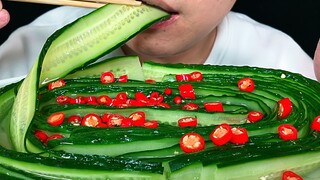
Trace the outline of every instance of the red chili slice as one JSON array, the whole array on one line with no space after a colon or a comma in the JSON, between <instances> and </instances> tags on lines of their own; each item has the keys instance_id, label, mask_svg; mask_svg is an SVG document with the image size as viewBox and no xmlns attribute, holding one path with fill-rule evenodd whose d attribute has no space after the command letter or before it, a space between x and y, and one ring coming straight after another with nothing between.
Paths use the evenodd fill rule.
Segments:
<instances>
[{"instance_id":1,"label":"red chili slice","mask_svg":"<svg viewBox=\"0 0 320 180\"><path fill-rule=\"evenodd\" d=\"M182 98L187 99L194 99L196 98L193 86L190 84L182 84L180 85L179 86L179 91Z\"/></svg>"},{"instance_id":2,"label":"red chili slice","mask_svg":"<svg viewBox=\"0 0 320 180\"><path fill-rule=\"evenodd\" d=\"M42 143L46 143L48 138L48 136L44 131L40 130L36 130L34 133L34 134Z\"/></svg>"},{"instance_id":3,"label":"red chili slice","mask_svg":"<svg viewBox=\"0 0 320 180\"><path fill-rule=\"evenodd\" d=\"M227 143L231 140L232 136L231 126L228 124L224 124L226 123L219 125L211 132L210 137L211 141L217 146L219 146L223 145Z\"/></svg>"},{"instance_id":4,"label":"red chili slice","mask_svg":"<svg viewBox=\"0 0 320 180\"><path fill-rule=\"evenodd\" d=\"M178 82L189 81L191 79L191 75L189 74L176 74L176 79Z\"/></svg>"},{"instance_id":5,"label":"red chili slice","mask_svg":"<svg viewBox=\"0 0 320 180\"><path fill-rule=\"evenodd\" d=\"M255 88L255 84L252 78L243 78L238 81L238 86L239 90L249 92L253 92Z\"/></svg>"},{"instance_id":6,"label":"red chili slice","mask_svg":"<svg viewBox=\"0 0 320 180\"><path fill-rule=\"evenodd\" d=\"M104 84L111 83L115 82L115 78L113 73L109 71L105 71L107 72L103 72L100 77L101 84L102 83Z\"/></svg>"},{"instance_id":7,"label":"red chili slice","mask_svg":"<svg viewBox=\"0 0 320 180\"><path fill-rule=\"evenodd\" d=\"M85 115L82 120L81 122L81 126L96 127L100 122L101 124L102 120L99 115L92 113Z\"/></svg>"},{"instance_id":8,"label":"red chili slice","mask_svg":"<svg viewBox=\"0 0 320 180\"><path fill-rule=\"evenodd\" d=\"M172 89L170 88L165 88L164 93L166 95L171 95L172 93Z\"/></svg>"},{"instance_id":9,"label":"red chili slice","mask_svg":"<svg viewBox=\"0 0 320 180\"><path fill-rule=\"evenodd\" d=\"M248 142L249 138L247 130L244 128L239 127L235 127L231 129L232 135L231 139L230 140L232 143L240 145L241 144L246 144L244 143Z\"/></svg>"},{"instance_id":10,"label":"red chili slice","mask_svg":"<svg viewBox=\"0 0 320 180\"><path fill-rule=\"evenodd\" d=\"M164 99L163 95L158 92L152 92L150 95L149 99L149 103L147 104L152 105L158 105L160 102L161 104Z\"/></svg>"},{"instance_id":11,"label":"red chili slice","mask_svg":"<svg viewBox=\"0 0 320 180\"><path fill-rule=\"evenodd\" d=\"M203 150L205 147L205 141L203 137L199 134L194 132L192 132L183 135L180 140L180 146L182 150L186 153L198 152L199 151Z\"/></svg>"},{"instance_id":12,"label":"red chili slice","mask_svg":"<svg viewBox=\"0 0 320 180\"><path fill-rule=\"evenodd\" d=\"M128 97L127 93L123 92L121 92L117 94L112 104L114 106L118 106L124 104L126 104L128 99Z\"/></svg>"},{"instance_id":13,"label":"red chili slice","mask_svg":"<svg viewBox=\"0 0 320 180\"><path fill-rule=\"evenodd\" d=\"M69 115L67 122L72 124L76 126L77 126L81 125L82 117L78 115L71 115L70 117Z\"/></svg>"},{"instance_id":14,"label":"red chili slice","mask_svg":"<svg viewBox=\"0 0 320 180\"><path fill-rule=\"evenodd\" d=\"M319 116L315 117L311 124L311 129L313 130L320 131L320 114Z\"/></svg>"},{"instance_id":15,"label":"red chili slice","mask_svg":"<svg viewBox=\"0 0 320 180\"><path fill-rule=\"evenodd\" d=\"M166 103L163 102L157 105L158 106L169 109L170 107L170 105Z\"/></svg>"},{"instance_id":16,"label":"red chili slice","mask_svg":"<svg viewBox=\"0 0 320 180\"><path fill-rule=\"evenodd\" d=\"M193 117L182 117L184 118L180 118L178 121L179 128L180 127L193 127L197 126L198 120L197 122L197 118Z\"/></svg>"},{"instance_id":17,"label":"red chili slice","mask_svg":"<svg viewBox=\"0 0 320 180\"><path fill-rule=\"evenodd\" d=\"M146 83L150 83L151 84L156 83L156 81L152 79L146 79L145 81Z\"/></svg>"},{"instance_id":18,"label":"red chili slice","mask_svg":"<svg viewBox=\"0 0 320 180\"><path fill-rule=\"evenodd\" d=\"M204 105L204 107L207 112L222 112L224 111L223 104L220 102L205 102Z\"/></svg>"},{"instance_id":19,"label":"red chili slice","mask_svg":"<svg viewBox=\"0 0 320 180\"><path fill-rule=\"evenodd\" d=\"M59 95L56 99L56 102L59 104L66 104L70 103L70 97L62 95L60 97Z\"/></svg>"},{"instance_id":20,"label":"red chili slice","mask_svg":"<svg viewBox=\"0 0 320 180\"><path fill-rule=\"evenodd\" d=\"M128 75L124 74L126 75L123 75L119 76L118 81L119 82L127 82L128 80Z\"/></svg>"},{"instance_id":21,"label":"red chili slice","mask_svg":"<svg viewBox=\"0 0 320 180\"><path fill-rule=\"evenodd\" d=\"M132 113L131 113L128 118L132 121L132 125L135 126L143 126L146 121L146 116L144 112L142 111L137 111Z\"/></svg>"},{"instance_id":22,"label":"red chili slice","mask_svg":"<svg viewBox=\"0 0 320 180\"><path fill-rule=\"evenodd\" d=\"M126 118L123 116L119 114L110 114L107 121L107 126L110 127L120 127L123 123L123 122Z\"/></svg>"},{"instance_id":23,"label":"red chili slice","mask_svg":"<svg viewBox=\"0 0 320 180\"><path fill-rule=\"evenodd\" d=\"M303 178L301 176L294 172L290 170L287 170L283 172L282 176L282 180L303 180Z\"/></svg>"},{"instance_id":24,"label":"red chili slice","mask_svg":"<svg viewBox=\"0 0 320 180\"><path fill-rule=\"evenodd\" d=\"M104 95L102 95L97 98L97 103L101 105L103 105L110 106L112 103L112 98L108 97L110 96Z\"/></svg>"},{"instance_id":25,"label":"red chili slice","mask_svg":"<svg viewBox=\"0 0 320 180\"><path fill-rule=\"evenodd\" d=\"M130 118L125 118L124 121L123 119L120 127L125 127L123 128L127 127L131 127L132 126L132 122Z\"/></svg>"},{"instance_id":26,"label":"red chili slice","mask_svg":"<svg viewBox=\"0 0 320 180\"><path fill-rule=\"evenodd\" d=\"M197 104L193 103L189 103L185 104L182 108L182 109L191 111L196 110L200 109L199 108L199 106Z\"/></svg>"},{"instance_id":27,"label":"red chili slice","mask_svg":"<svg viewBox=\"0 0 320 180\"><path fill-rule=\"evenodd\" d=\"M58 126L62 124L65 118L65 114L62 112L56 112L52 114L48 117L47 122L52 126Z\"/></svg>"},{"instance_id":28,"label":"red chili slice","mask_svg":"<svg viewBox=\"0 0 320 180\"><path fill-rule=\"evenodd\" d=\"M264 114L260 112L256 111L250 111L247 116L249 122L253 123L258 121L261 120L264 116Z\"/></svg>"},{"instance_id":29,"label":"red chili slice","mask_svg":"<svg viewBox=\"0 0 320 180\"><path fill-rule=\"evenodd\" d=\"M286 141L289 140L296 140L298 137L298 132L297 130L293 125L289 124L282 124L278 127L278 131L280 138L281 138Z\"/></svg>"},{"instance_id":30,"label":"red chili slice","mask_svg":"<svg viewBox=\"0 0 320 180\"><path fill-rule=\"evenodd\" d=\"M54 139L59 139L64 138L64 136L60 134L53 134L47 138L47 142Z\"/></svg>"},{"instance_id":31,"label":"red chili slice","mask_svg":"<svg viewBox=\"0 0 320 180\"><path fill-rule=\"evenodd\" d=\"M175 96L174 99L174 103L177 104L181 104L182 103L182 99L181 96Z\"/></svg>"},{"instance_id":32,"label":"red chili slice","mask_svg":"<svg viewBox=\"0 0 320 180\"><path fill-rule=\"evenodd\" d=\"M202 81L203 80L203 76L201 72L196 71L191 73L190 74L190 80L193 81Z\"/></svg>"},{"instance_id":33,"label":"red chili slice","mask_svg":"<svg viewBox=\"0 0 320 180\"><path fill-rule=\"evenodd\" d=\"M280 119L284 119L285 118L291 113L292 109L292 103L290 99L288 98L284 98L278 101L278 116Z\"/></svg>"},{"instance_id":34,"label":"red chili slice","mask_svg":"<svg viewBox=\"0 0 320 180\"><path fill-rule=\"evenodd\" d=\"M159 124L157 120L148 120L150 121L146 121L143 126L143 127L148 128L158 128Z\"/></svg>"},{"instance_id":35,"label":"red chili slice","mask_svg":"<svg viewBox=\"0 0 320 180\"><path fill-rule=\"evenodd\" d=\"M136 92L135 95L135 99L141 103L146 105L147 104L149 103L149 99L148 98L144 93L140 92Z\"/></svg>"},{"instance_id":36,"label":"red chili slice","mask_svg":"<svg viewBox=\"0 0 320 180\"><path fill-rule=\"evenodd\" d=\"M52 90L56 88L61 87L66 85L65 81L63 79L59 79L59 80L52 82L48 84L48 90Z\"/></svg>"},{"instance_id":37,"label":"red chili slice","mask_svg":"<svg viewBox=\"0 0 320 180\"><path fill-rule=\"evenodd\" d=\"M98 105L97 100L98 99L94 96L89 96L85 98L86 103L90 105Z\"/></svg>"},{"instance_id":38,"label":"red chili slice","mask_svg":"<svg viewBox=\"0 0 320 180\"><path fill-rule=\"evenodd\" d=\"M83 96L79 96L75 98L71 98L70 100L70 104L86 104L87 102L86 103L86 98Z\"/></svg>"}]
</instances>

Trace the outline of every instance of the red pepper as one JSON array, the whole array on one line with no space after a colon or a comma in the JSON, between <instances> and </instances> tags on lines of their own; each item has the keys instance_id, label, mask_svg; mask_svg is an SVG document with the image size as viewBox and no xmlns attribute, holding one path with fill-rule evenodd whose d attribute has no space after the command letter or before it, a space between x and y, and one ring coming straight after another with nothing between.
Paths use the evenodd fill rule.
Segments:
<instances>
[{"instance_id":1,"label":"red pepper","mask_svg":"<svg viewBox=\"0 0 320 180\"><path fill-rule=\"evenodd\" d=\"M211 132L210 137L211 141L217 146L219 146L223 145L227 143L231 140L232 136L231 126L228 124L224 123L220 125L219 125Z\"/></svg>"},{"instance_id":2,"label":"red pepper","mask_svg":"<svg viewBox=\"0 0 320 180\"><path fill-rule=\"evenodd\" d=\"M176 79L178 82L189 81L191 79L191 75L189 74L176 74Z\"/></svg>"},{"instance_id":3,"label":"red pepper","mask_svg":"<svg viewBox=\"0 0 320 180\"><path fill-rule=\"evenodd\" d=\"M230 140L232 143L240 145L241 144L246 144L244 143L248 142L249 138L247 130L244 128L239 127L235 127L231 129L232 135L231 139Z\"/></svg>"},{"instance_id":4,"label":"red pepper","mask_svg":"<svg viewBox=\"0 0 320 180\"><path fill-rule=\"evenodd\" d=\"M44 131L40 130L36 130L34 133L34 134L42 143L46 143L48 138L48 136Z\"/></svg>"},{"instance_id":5,"label":"red pepper","mask_svg":"<svg viewBox=\"0 0 320 180\"><path fill-rule=\"evenodd\" d=\"M203 80L203 76L201 72L196 71L191 73L190 74L190 80L193 81L202 81Z\"/></svg>"},{"instance_id":6,"label":"red pepper","mask_svg":"<svg viewBox=\"0 0 320 180\"><path fill-rule=\"evenodd\" d=\"M128 75L124 74L126 75L122 75L118 78L118 82L127 82L128 80Z\"/></svg>"},{"instance_id":7,"label":"red pepper","mask_svg":"<svg viewBox=\"0 0 320 180\"><path fill-rule=\"evenodd\" d=\"M111 106L110 105L112 104L112 100L109 96L105 95L102 95L97 98L97 103L101 105Z\"/></svg>"},{"instance_id":8,"label":"red pepper","mask_svg":"<svg viewBox=\"0 0 320 180\"><path fill-rule=\"evenodd\" d=\"M107 72L103 72L100 77L100 79L101 83L105 84L107 83L111 83L115 82L115 78L113 73L109 71L105 71Z\"/></svg>"},{"instance_id":9,"label":"red pepper","mask_svg":"<svg viewBox=\"0 0 320 180\"><path fill-rule=\"evenodd\" d=\"M186 153L198 152L199 151L203 150L205 147L205 141L203 137L199 134L194 132L192 132L183 135L180 140L180 146L182 150Z\"/></svg>"},{"instance_id":10,"label":"red pepper","mask_svg":"<svg viewBox=\"0 0 320 180\"><path fill-rule=\"evenodd\" d=\"M58 126L62 124L65 118L65 114L62 112L56 112L52 114L48 117L47 122L52 126Z\"/></svg>"},{"instance_id":11,"label":"red pepper","mask_svg":"<svg viewBox=\"0 0 320 180\"><path fill-rule=\"evenodd\" d=\"M82 117L78 115L71 115L70 117L69 115L67 122L77 126L81 125Z\"/></svg>"},{"instance_id":12,"label":"red pepper","mask_svg":"<svg viewBox=\"0 0 320 180\"><path fill-rule=\"evenodd\" d=\"M177 104L181 104L182 103L182 99L181 96L175 96L174 99L174 103Z\"/></svg>"},{"instance_id":13,"label":"red pepper","mask_svg":"<svg viewBox=\"0 0 320 180\"><path fill-rule=\"evenodd\" d=\"M170 107L170 105L166 103L163 102L157 105L158 106L169 109Z\"/></svg>"},{"instance_id":14,"label":"red pepper","mask_svg":"<svg viewBox=\"0 0 320 180\"><path fill-rule=\"evenodd\" d=\"M81 126L96 127L100 122L101 124L102 120L99 115L92 113L90 114L88 114L84 116L81 122Z\"/></svg>"},{"instance_id":15,"label":"red pepper","mask_svg":"<svg viewBox=\"0 0 320 180\"><path fill-rule=\"evenodd\" d=\"M180 85L179 86L179 91L182 98L187 99L194 99L196 98L193 86L190 84L182 84Z\"/></svg>"},{"instance_id":16,"label":"red pepper","mask_svg":"<svg viewBox=\"0 0 320 180\"><path fill-rule=\"evenodd\" d=\"M189 103L185 104L182 108L182 109L190 111L197 110L199 109L199 106L197 104L193 103Z\"/></svg>"},{"instance_id":17,"label":"red pepper","mask_svg":"<svg viewBox=\"0 0 320 180\"><path fill-rule=\"evenodd\" d=\"M151 84L156 83L156 81L151 79L146 79L145 81L146 83L150 83Z\"/></svg>"},{"instance_id":18,"label":"red pepper","mask_svg":"<svg viewBox=\"0 0 320 180\"><path fill-rule=\"evenodd\" d=\"M98 99L94 96L89 96L85 98L86 103L90 105L98 105L97 100Z\"/></svg>"},{"instance_id":19,"label":"red pepper","mask_svg":"<svg viewBox=\"0 0 320 180\"><path fill-rule=\"evenodd\" d=\"M149 99L148 98L144 93L140 92L136 92L135 95L135 99L141 103L145 105L147 105L149 103Z\"/></svg>"},{"instance_id":20,"label":"red pepper","mask_svg":"<svg viewBox=\"0 0 320 180\"><path fill-rule=\"evenodd\" d=\"M59 79L59 80L52 82L48 84L48 90L51 90L56 88L61 87L66 85L65 81L63 79Z\"/></svg>"},{"instance_id":21,"label":"red pepper","mask_svg":"<svg viewBox=\"0 0 320 180\"><path fill-rule=\"evenodd\" d=\"M121 127L125 128L126 127L131 127L132 126L132 122L130 118L124 118L126 119L122 120L122 122L120 126Z\"/></svg>"},{"instance_id":22,"label":"red pepper","mask_svg":"<svg viewBox=\"0 0 320 180\"><path fill-rule=\"evenodd\" d=\"M193 117L182 117L184 118L180 118L178 121L179 128L180 127L193 127L197 126L198 120L197 122L197 118Z\"/></svg>"},{"instance_id":23,"label":"red pepper","mask_svg":"<svg viewBox=\"0 0 320 180\"><path fill-rule=\"evenodd\" d=\"M284 98L278 101L278 116L280 119L284 119L285 118L291 113L292 109L292 103L290 99L288 98Z\"/></svg>"},{"instance_id":24,"label":"red pepper","mask_svg":"<svg viewBox=\"0 0 320 180\"><path fill-rule=\"evenodd\" d=\"M149 99L149 103L147 104L152 105L158 105L159 103L163 103L161 102L165 99L164 98L162 94L159 94L159 92L152 92L150 95Z\"/></svg>"},{"instance_id":25,"label":"red pepper","mask_svg":"<svg viewBox=\"0 0 320 180\"><path fill-rule=\"evenodd\" d=\"M53 134L47 138L47 142L51 140L56 139L64 138L64 136L60 134Z\"/></svg>"},{"instance_id":26,"label":"red pepper","mask_svg":"<svg viewBox=\"0 0 320 180\"><path fill-rule=\"evenodd\" d=\"M123 122L126 118L123 116L119 114L110 114L108 117L107 122L107 126L110 127L120 127L123 123Z\"/></svg>"},{"instance_id":27,"label":"red pepper","mask_svg":"<svg viewBox=\"0 0 320 180\"><path fill-rule=\"evenodd\" d=\"M150 121L146 121L143 126L143 127L148 128L158 128L159 125L157 120L148 120Z\"/></svg>"},{"instance_id":28,"label":"red pepper","mask_svg":"<svg viewBox=\"0 0 320 180\"><path fill-rule=\"evenodd\" d=\"M223 104L220 102L205 102L204 105L204 107L207 112L222 112L224 111Z\"/></svg>"},{"instance_id":29,"label":"red pepper","mask_svg":"<svg viewBox=\"0 0 320 180\"><path fill-rule=\"evenodd\" d=\"M243 78L238 81L238 86L239 90L249 92L253 92L255 88L255 84L253 80L254 79L248 78Z\"/></svg>"},{"instance_id":30,"label":"red pepper","mask_svg":"<svg viewBox=\"0 0 320 180\"><path fill-rule=\"evenodd\" d=\"M112 103L113 106L120 106L127 103L128 97L128 96L126 92L121 92L117 94L113 102Z\"/></svg>"},{"instance_id":31,"label":"red pepper","mask_svg":"<svg viewBox=\"0 0 320 180\"><path fill-rule=\"evenodd\" d=\"M100 123L95 127L98 128L107 128L108 126L108 125L102 122Z\"/></svg>"},{"instance_id":32,"label":"red pepper","mask_svg":"<svg viewBox=\"0 0 320 180\"><path fill-rule=\"evenodd\" d=\"M172 93L172 89L170 88L165 88L164 93L166 95L171 95Z\"/></svg>"},{"instance_id":33,"label":"red pepper","mask_svg":"<svg viewBox=\"0 0 320 180\"><path fill-rule=\"evenodd\" d=\"M86 104L86 98L83 96L79 96L75 98L71 98L70 100L70 104Z\"/></svg>"},{"instance_id":34,"label":"red pepper","mask_svg":"<svg viewBox=\"0 0 320 180\"><path fill-rule=\"evenodd\" d=\"M66 104L70 103L70 97L62 95L60 97L59 95L56 99L56 102L59 104Z\"/></svg>"},{"instance_id":35,"label":"red pepper","mask_svg":"<svg viewBox=\"0 0 320 180\"><path fill-rule=\"evenodd\" d=\"M319 116L315 117L311 124L311 129L313 130L320 131L320 114Z\"/></svg>"},{"instance_id":36,"label":"red pepper","mask_svg":"<svg viewBox=\"0 0 320 180\"><path fill-rule=\"evenodd\" d=\"M261 120L264 116L264 114L260 112L256 111L250 111L247 116L249 122L253 123L258 121Z\"/></svg>"},{"instance_id":37,"label":"red pepper","mask_svg":"<svg viewBox=\"0 0 320 180\"><path fill-rule=\"evenodd\" d=\"M297 130L293 125L289 124L282 124L278 127L278 131L280 138L281 138L286 141L289 140L296 140L298 137L298 132Z\"/></svg>"},{"instance_id":38,"label":"red pepper","mask_svg":"<svg viewBox=\"0 0 320 180\"><path fill-rule=\"evenodd\" d=\"M142 111L138 111L131 113L128 118L131 120L133 126L143 126L146 121L146 116L144 112Z\"/></svg>"},{"instance_id":39,"label":"red pepper","mask_svg":"<svg viewBox=\"0 0 320 180\"><path fill-rule=\"evenodd\" d=\"M283 172L282 176L282 180L303 180L303 178L301 176L294 172L290 170L287 170Z\"/></svg>"}]
</instances>

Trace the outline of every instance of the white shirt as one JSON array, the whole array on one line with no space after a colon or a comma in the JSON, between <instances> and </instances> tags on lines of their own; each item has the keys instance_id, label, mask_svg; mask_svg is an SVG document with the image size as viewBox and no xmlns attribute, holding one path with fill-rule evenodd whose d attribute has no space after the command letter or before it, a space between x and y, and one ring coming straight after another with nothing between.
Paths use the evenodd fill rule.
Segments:
<instances>
[{"instance_id":1,"label":"white shirt","mask_svg":"<svg viewBox=\"0 0 320 180\"><path fill-rule=\"evenodd\" d=\"M309 78L316 79L314 73L312 59L287 35L275 29L257 22L242 14L230 12L219 26L215 44L205 64L228 65L243 65L281 69L290 71L300 73ZM59 7L48 12L37 18L33 22L14 31L5 43L0 46L0 87L14 80L20 79L26 75L37 58L47 38L55 31L67 24L92 11L94 9L89 9L73 7L65 7ZM123 55L122 51L119 49L108 55L109 57L117 55Z\"/></svg>"}]
</instances>

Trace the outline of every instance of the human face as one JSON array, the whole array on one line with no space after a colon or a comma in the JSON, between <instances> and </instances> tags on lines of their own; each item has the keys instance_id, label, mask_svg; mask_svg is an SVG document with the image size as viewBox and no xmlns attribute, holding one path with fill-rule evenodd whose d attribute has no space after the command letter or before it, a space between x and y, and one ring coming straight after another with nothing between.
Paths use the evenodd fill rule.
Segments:
<instances>
[{"instance_id":1,"label":"human face","mask_svg":"<svg viewBox=\"0 0 320 180\"><path fill-rule=\"evenodd\" d=\"M232 7L236 0L143 0L145 3L153 5L171 13L171 17L168 19L155 24L132 39L123 47L124 51L128 54L138 54L142 60L151 60L166 63L202 63L207 57L213 45L216 34L216 28Z\"/></svg>"}]
</instances>

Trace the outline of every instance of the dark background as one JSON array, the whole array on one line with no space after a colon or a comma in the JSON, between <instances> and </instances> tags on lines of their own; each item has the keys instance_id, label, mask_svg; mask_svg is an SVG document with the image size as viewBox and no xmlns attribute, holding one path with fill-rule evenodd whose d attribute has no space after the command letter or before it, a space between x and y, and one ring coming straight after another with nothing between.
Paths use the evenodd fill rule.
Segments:
<instances>
[{"instance_id":1,"label":"dark background","mask_svg":"<svg viewBox=\"0 0 320 180\"><path fill-rule=\"evenodd\" d=\"M262 23L269 25L285 32L295 39L310 56L313 57L316 45L320 37L320 0L238 0L233 9L233 11L240 12L245 14ZM36 17L57 6L28 3L14 2L2 0L4 8L8 9L11 15L11 21L7 26L0 30L0 45L4 42L12 31L21 26L29 23L36 18Z\"/></svg>"}]
</instances>

